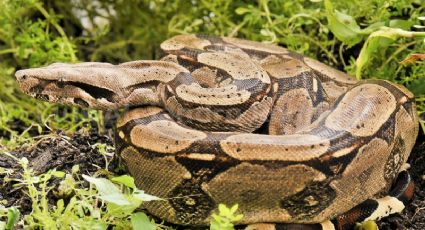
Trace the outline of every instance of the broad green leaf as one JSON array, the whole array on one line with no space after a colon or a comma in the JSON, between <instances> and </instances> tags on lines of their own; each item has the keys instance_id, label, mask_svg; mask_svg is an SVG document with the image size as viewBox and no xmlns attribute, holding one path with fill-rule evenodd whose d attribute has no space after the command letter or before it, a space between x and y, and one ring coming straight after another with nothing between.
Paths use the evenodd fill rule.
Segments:
<instances>
[{"instance_id":1,"label":"broad green leaf","mask_svg":"<svg viewBox=\"0 0 425 230\"><path fill-rule=\"evenodd\" d=\"M330 0L325 0L324 3L326 11L326 14L328 22L328 27L337 38L346 44L350 47L362 41L362 35L361 30L359 26L354 19L354 18L349 15L345 14L334 9L332 4Z\"/></svg>"},{"instance_id":2,"label":"broad green leaf","mask_svg":"<svg viewBox=\"0 0 425 230\"><path fill-rule=\"evenodd\" d=\"M146 214L141 212L139 212L131 215L131 223L134 230L154 230L156 229L156 225L150 221Z\"/></svg>"},{"instance_id":3,"label":"broad green leaf","mask_svg":"<svg viewBox=\"0 0 425 230\"><path fill-rule=\"evenodd\" d=\"M356 78L360 80L361 78L361 71L364 66L368 63L373 55L374 52L378 50L379 47L385 47L391 43L394 40L386 37L378 37L374 36L376 37L369 37L363 46L359 55L357 59L356 60Z\"/></svg>"},{"instance_id":4,"label":"broad green leaf","mask_svg":"<svg viewBox=\"0 0 425 230\"><path fill-rule=\"evenodd\" d=\"M132 195L132 196L137 198L143 201L151 201L158 200L162 200L164 199L155 196L144 193L144 191L140 190L135 190L133 194Z\"/></svg>"},{"instance_id":5,"label":"broad green leaf","mask_svg":"<svg viewBox=\"0 0 425 230\"><path fill-rule=\"evenodd\" d=\"M113 184L110 180L103 178L96 178L85 175L81 176L90 183L94 184L100 195L101 195L100 198L106 201L111 202L118 205L130 205L130 203L116 185Z\"/></svg>"},{"instance_id":6,"label":"broad green leaf","mask_svg":"<svg viewBox=\"0 0 425 230\"><path fill-rule=\"evenodd\" d=\"M111 181L122 184L130 188L135 189L136 189L136 186L134 182L134 178L128 175L122 175L120 176L111 178Z\"/></svg>"},{"instance_id":7,"label":"broad green leaf","mask_svg":"<svg viewBox=\"0 0 425 230\"><path fill-rule=\"evenodd\" d=\"M122 193L116 193L114 194L102 195L99 197L103 200L107 202L114 203L114 204L122 206L131 205L131 204Z\"/></svg>"},{"instance_id":8,"label":"broad green leaf","mask_svg":"<svg viewBox=\"0 0 425 230\"><path fill-rule=\"evenodd\" d=\"M107 207L108 213L109 213L115 217L123 218L127 217L133 213L140 205L142 203L135 202L128 205L119 205L115 203L111 202L109 202L108 204L107 202Z\"/></svg>"}]
</instances>

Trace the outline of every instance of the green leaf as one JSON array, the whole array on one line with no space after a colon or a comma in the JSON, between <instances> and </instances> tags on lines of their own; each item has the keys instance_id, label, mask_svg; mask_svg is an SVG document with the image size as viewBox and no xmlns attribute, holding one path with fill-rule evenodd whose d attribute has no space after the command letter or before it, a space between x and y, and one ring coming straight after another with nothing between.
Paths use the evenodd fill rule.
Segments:
<instances>
[{"instance_id":1,"label":"green leaf","mask_svg":"<svg viewBox=\"0 0 425 230\"><path fill-rule=\"evenodd\" d=\"M85 175L81 176L90 183L94 184L100 195L101 195L100 198L106 201L111 202L118 205L129 205L131 204L121 191L119 190L117 186L113 184L110 180L103 178L96 178Z\"/></svg>"},{"instance_id":2,"label":"green leaf","mask_svg":"<svg viewBox=\"0 0 425 230\"><path fill-rule=\"evenodd\" d=\"M160 200L164 200L164 199L151 195L145 193L144 191L140 190L139 191L138 189L133 192L132 196L137 198L143 201L149 201Z\"/></svg>"},{"instance_id":3,"label":"green leaf","mask_svg":"<svg viewBox=\"0 0 425 230\"><path fill-rule=\"evenodd\" d=\"M240 215L235 215L236 212L238 208L238 204L233 205L230 209L226 205L222 204L219 204L218 209L219 210L219 214L218 215L214 213L211 216L210 230L233 230L234 226L233 222L240 221L243 217L243 215L239 214Z\"/></svg>"},{"instance_id":4,"label":"green leaf","mask_svg":"<svg viewBox=\"0 0 425 230\"><path fill-rule=\"evenodd\" d=\"M414 22L406 20L398 19L394 19L390 21L389 26L390 27L395 28L399 28L405 30L409 30L414 24Z\"/></svg>"},{"instance_id":5,"label":"green leaf","mask_svg":"<svg viewBox=\"0 0 425 230\"><path fill-rule=\"evenodd\" d=\"M239 7L237 8L236 8L235 12L237 13L235 14L242 15L250 12L250 9L243 7Z\"/></svg>"},{"instance_id":6,"label":"green leaf","mask_svg":"<svg viewBox=\"0 0 425 230\"><path fill-rule=\"evenodd\" d=\"M131 205L131 204L127 198L121 193L114 193L116 194L101 195L100 198L105 201L108 202L113 203L117 205L122 206Z\"/></svg>"},{"instance_id":7,"label":"green leaf","mask_svg":"<svg viewBox=\"0 0 425 230\"><path fill-rule=\"evenodd\" d=\"M381 27L380 30L373 32L368 38L363 46L357 59L356 60L356 75L357 79L361 79L361 72L363 68L370 60L373 55L373 53L379 50L383 49L387 47L399 38L402 37L407 37L409 38L417 36L425 36L425 32L413 32L404 30L397 28Z\"/></svg>"},{"instance_id":8,"label":"green leaf","mask_svg":"<svg viewBox=\"0 0 425 230\"><path fill-rule=\"evenodd\" d=\"M134 182L134 178L128 175L124 175L120 176L111 178L111 181L121 184L122 184L130 188L135 189L136 189L136 186Z\"/></svg>"},{"instance_id":9,"label":"green leaf","mask_svg":"<svg viewBox=\"0 0 425 230\"><path fill-rule=\"evenodd\" d=\"M20 215L20 211L15 207L10 207L12 208L8 208L8 217L7 222L5 228L6 230L13 229L14 229L15 224L18 222Z\"/></svg>"},{"instance_id":10,"label":"green leaf","mask_svg":"<svg viewBox=\"0 0 425 230\"><path fill-rule=\"evenodd\" d=\"M378 230L378 227L375 221L364 221L366 222L358 223L356 224L355 229L356 230Z\"/></svg>"},{"instance_id":11,"label":"green leaf","mask_svg":"<svg viewBox=\"0 0 425 230\"><path fill-rule=\"evenodd\" d=\"M151 222L145 213L139 212L131 215L131 223L134 230L155 230L156 228L156 227L155 223Z\"/></svg>"},{"instance_id":12,"label":"green leaf","mask_svg":"<svg viewBox=\"0 0 425 230\"><path fill-rule=\"evenodd\" d=\"M325 0L324 3L326 11L326 14L328 22L328 27L337 38L350 47L362 41L363 36L362 35L361 30L359 26L354 19L354 18L349 15L340 12L334 9L332 4L330 0Z\"/></svg>"},{"instance_id":13,"label":"green leaf","mask_svg":"<svg viewBox=\"0 0 425 230\"><path fill-rule=\"evenodd\" d=\"M227 216L231 215L229 207L228 209L227 206L223 204L219 204L219 207L218 207L220 215L223 216Z\"/></svg>"},{"instance_id":14,"label":"green leaf","mask_svg":"<svg viewBox=\"0 0 425 230\"><path fill-rule=\"evenodd\" d=\"M78 164L77 165L73 165L71 171L72 174L75 174L79 172L80 168Z\"/></svg>"},{"instance_id":15,"label":"green leaf","mask_svg":"<svg viewBox=\"0 0 425 230\"><path fill-rule=\"evenodd\" d=\"M61 215L64 210L65 210L64 205L64 200L62 199L60 199L57 201L56 208L54 211L54 214L58 216Z\"/></svg>"},{"instance_id":16,"label":"green leaf","mask_svg":"<svg viewBox=\"0 0 425 230\"><path fill-rule=\"evenodd\" d=\"M238 204L233 205L230 209L230 212L232 215L236 212L238 208Z\"/></svg>"},{"instance_id":17,"label":"green leaf","mask_svg":"<svg viewBox=\"0 0 425 230\"><path fill-rule=\"evenodd\" d=\"M115 217L121 218L125 218L132 214L140 205L142 203L138 202L130 202L130 204L128 205L119 205L115 203L111 202L109 202L108 204L107 202L107 207L108 213L109 213Z\"/></svg>"},{"instance_id":18,"label":"green leaf","mask_svg":"<svg viewBox=\"0 0 425 230\"><path fill-rule=\"evenodd\" d=\"M65 176L65 172L61 171L58 171L54 170L53 172L52 170L52 175L58 178L63 178Z\"/></svg>"}]
</instances>

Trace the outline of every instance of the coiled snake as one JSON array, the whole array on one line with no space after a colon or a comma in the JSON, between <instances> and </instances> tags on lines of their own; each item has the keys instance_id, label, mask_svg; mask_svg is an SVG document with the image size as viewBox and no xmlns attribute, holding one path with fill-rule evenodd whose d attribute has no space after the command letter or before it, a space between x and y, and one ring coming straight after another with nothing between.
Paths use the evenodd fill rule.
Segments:
<instances>
[{"instance_id":1,"label":"coiled snake","mask_svg":"<svg viewBox=\"0 0 425 230\"><path fill-rule=\"evenodd\" d=\"M173 223L187 225L205 225L219 203L232 204L237 202L244 217L239 224L266 223L282 223L278 224L252 224L247 229L299 229L348 229L357 221L374 219L401 211L413 192L413 185L408 174L402 170L416 139L418 127L413 95L405 87L383 80L367 80L358 82L349 76L314 60L277 46L233 38L190 35L178 35L162 43L160 48L167 54L159 61L135 61L116 65L94 62L74 64L57 63L44 67L17 71L16 77L23 91L36 98L53 102L103 109L116 109L127 106L134 107L120 118L116 128L116 150L141 189L154 195L169 199L144 204L150 213ZM396 182L392 190L388 192L394 181Z\"/></svg>"}]
</instances>

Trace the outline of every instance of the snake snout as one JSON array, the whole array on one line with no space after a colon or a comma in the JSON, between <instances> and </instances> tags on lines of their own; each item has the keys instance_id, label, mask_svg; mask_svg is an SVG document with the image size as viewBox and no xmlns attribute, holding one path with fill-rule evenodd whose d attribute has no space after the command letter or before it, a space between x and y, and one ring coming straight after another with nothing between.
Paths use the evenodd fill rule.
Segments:
<instances>
[{"instance_id":1,"label":"snake snout","mask_svg":"<svg viewBox=\"0 0 425 230\"><path fill-rule=\"evenodd\" d=\"M40 82L35 76L31 69L26 69L22 70L18 70L15 74L15 77L21 89L24 93L29 94L34 87L40 84Z\"/></svg>"},{"instance_id":2,"label":"snake snout","mask_svg":"<svg viewBox=\"0 0 425 230\"><path fill-rule=\"evenodd\" d=\"M18 82L21 82L26 80L28 76L28 74L26 70L18 70L15 74L15 78L16 78Z\"/></svg>"}]
</instances>

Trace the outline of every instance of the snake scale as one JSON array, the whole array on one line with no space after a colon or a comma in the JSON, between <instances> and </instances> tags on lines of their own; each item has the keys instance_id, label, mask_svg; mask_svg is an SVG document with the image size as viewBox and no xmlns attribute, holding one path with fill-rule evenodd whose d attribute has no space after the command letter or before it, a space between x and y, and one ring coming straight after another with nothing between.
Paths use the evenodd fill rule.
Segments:
<instances>
[{"instance_id":1,"label":"snake scale","mask_svg":"<svg viewBox=\"0 0 425 230\"><path fill-rule=\"evenodd\" d=\"M413 194L414 185L404 167L418 133L418 127L413 94L402 86L383 80L369 80L357 81L346 74L317 61L274 45L233 38L196 35L179 35L164 41L160 46L165 55L161 60L128 62L117 65L93 62L71 64L57 63L44 67L22 70L16 73L17 81L24 92L38 99L99 109L113 109L132 107L116 123L116 151L140 188L151 194L168 199L164 201L147 202L145 206L150 213L172 223L195 226L208 224L210 216L219 203L231 204L238 203L243 217L239 224L249 224L247 229L350 229L356 221L373 220L402 210Z\"/></svg>"}]
</instances>

